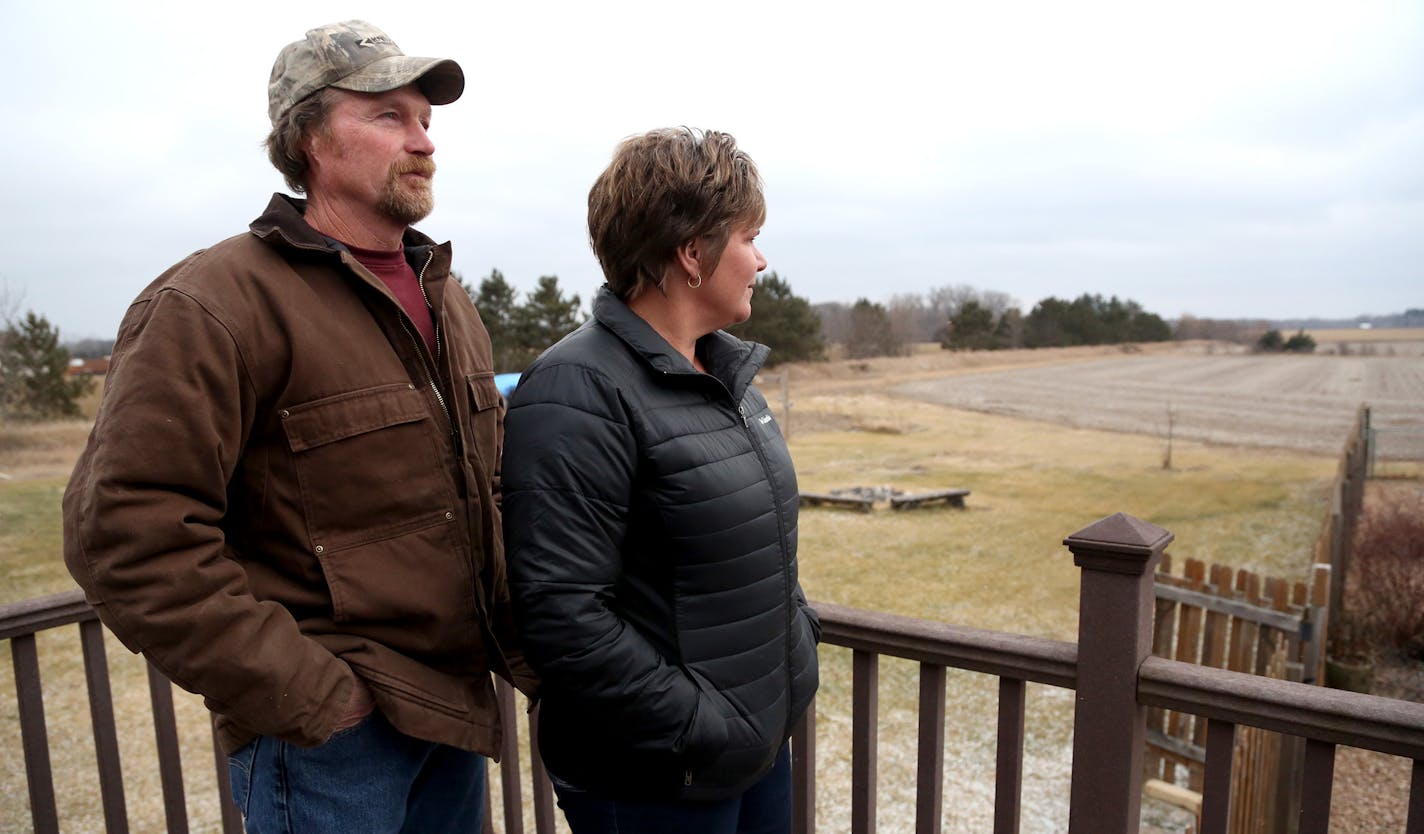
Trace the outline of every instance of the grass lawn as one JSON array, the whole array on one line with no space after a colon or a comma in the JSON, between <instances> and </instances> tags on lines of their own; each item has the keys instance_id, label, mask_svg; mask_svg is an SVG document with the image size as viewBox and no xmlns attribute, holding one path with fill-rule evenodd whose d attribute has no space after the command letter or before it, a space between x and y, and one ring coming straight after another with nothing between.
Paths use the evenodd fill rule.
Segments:
<instances>
[{"instance_id":1,"label":"grass lawn","mask_svg":"<svg viewBox=\"0 0 1424 834\"><path fill-rule=\"evenodd\" d=\"M1324 517L1336 461L1321 457L1176 442L1172 469L1162 469L1163 443L1156 438L1064 428L1030 421L954 410L870 394L802 400L797 407L855 414L894 414L874 431L845 430L794 435L791 446L803 490L825 492L838 487L888 485L909 492L946 488L970 488L966 509L941 508L865 514L826 508L804 508L801 519L802 580L811 598L1059 639L1074 639L1078 573L1061 539L1119 510L1163 527L1177 535L1169 552L1292 579L1307 577L1313 546Z\"/></svg>"},{"instance_id":2,"label":"grass lawn","mask_svg":"<svg viewBox=\"0 0 1424 834\"><path fill-rule=\"evenodd\" d=\"M61 522L60 501L67 479L61 475L21 481L0 481L0 564L5 580L0 586L0 604L14 602L71 589L75 587L61 559Z\"/></svg>"},{"instance_id":3,"label":"grass lawn","mask_svg":"<svg viewBox=\"0 0 1424 834\"><path fill-rule=\"evenodd\" d=\"M1079 572L1061 539L1119 510L1175 532L1169 552L1294 580L1307 578L1337 462L1321 457L1176 442L1170 471L1162 467L1164 444L1157 438L1074 429L917 403L873 393L798 397L795 408L813 425L851 422L850 429L793 434L792 451L803 490L825 492L839 487L888 485L911 493L946 488L970 488L966 509L940 508L864 513L832 508L803 508L800 529L801 578L809 598L955 623L1072 641L1076 639ZM977 832L991 827L997 682L983 675L951 671L947 709L945 832ZM1073 698L1069 691L1034 685L1029 689L1023 822L1024 833L1066 830ZM917 671L915 664L885 659L881 664L878 817L883 831L913 830ZM825 646L818 718L818 780L827 785L849 785L850 725L850 652ZM843 791L820 792L817 821L828 831L849 830L849 797ZM1143 804L1150 822L1171 826L1172 811L1150 801Z\"/></svg>"}]
</instances>

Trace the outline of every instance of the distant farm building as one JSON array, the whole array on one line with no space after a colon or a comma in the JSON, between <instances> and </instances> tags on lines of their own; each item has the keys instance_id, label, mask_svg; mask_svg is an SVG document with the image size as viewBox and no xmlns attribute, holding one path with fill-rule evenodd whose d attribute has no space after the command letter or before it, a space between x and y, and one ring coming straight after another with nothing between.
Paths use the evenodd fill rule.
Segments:
<instances>
[{"instance_id":1,"label":"distant farm building","mask_svg":"<svg viewBox=\"0 0 1424 834\"><path fill-rule=\"evenodd\" d=\"M110 355L91 359L71 359L66 372L67 376L101 376L107 374L110 364Z\"/></svg>"}]
</instances>

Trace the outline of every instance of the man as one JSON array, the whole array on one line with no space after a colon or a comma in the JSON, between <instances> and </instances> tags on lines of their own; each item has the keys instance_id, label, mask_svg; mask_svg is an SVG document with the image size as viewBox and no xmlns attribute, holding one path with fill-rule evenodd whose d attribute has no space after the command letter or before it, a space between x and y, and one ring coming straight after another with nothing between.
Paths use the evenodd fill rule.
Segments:
<instances>
[{"instance_id":1,"label":"man","mask_svg":"<svg viewBox=\"0 0 1424 834\"><path fill-rule=\"evenodd\" d=\"M269 86L269 157L304 200L276 195L248 232L187 257L143 291L122 320L102 408L64 499L66 563L106 625L181 686L204 695L230 759L234 794L251 832L477 831L483 814L485 755L495 755L502 733L490 672L533 686L512 637L498 505L503 402L495 386L489 337L469 297L450 275L451 249L407 227L432 210L431 106L454 102L464 90L463 72L452 60L409 57L370 23L352 21L320 27L280 51Z\"/></svg>"}]
</instances>

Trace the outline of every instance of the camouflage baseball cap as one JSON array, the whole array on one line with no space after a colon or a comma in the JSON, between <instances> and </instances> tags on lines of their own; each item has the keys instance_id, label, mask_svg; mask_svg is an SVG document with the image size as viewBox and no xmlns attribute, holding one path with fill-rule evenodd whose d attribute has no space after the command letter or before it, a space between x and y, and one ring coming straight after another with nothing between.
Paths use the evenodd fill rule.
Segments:
<instances>
[{"instance_id":1,"label":"camouflage baseball cap","mask_svg":"<svg viewBox=\"0 0 1424 834\"><path fill-rule=\"evenodd\" d=\"M360 92L384 92L416 81L431 104L440 105L456 101L464 90L464 74L454 60L406 56L384 32L364 21L351 20L310 29L303 40L293 42L282 49L273 66L269 87L269 117L274 125L293 106L316 91L329 86Z\"/></svg>"}]
</instances>

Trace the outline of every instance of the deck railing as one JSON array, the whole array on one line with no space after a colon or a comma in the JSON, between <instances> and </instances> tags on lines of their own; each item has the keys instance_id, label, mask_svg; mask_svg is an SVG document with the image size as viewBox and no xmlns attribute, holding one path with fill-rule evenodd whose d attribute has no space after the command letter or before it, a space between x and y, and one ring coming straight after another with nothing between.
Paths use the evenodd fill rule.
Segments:
<instances>
[{"instance_id":1,"label":"deck railing","mask_svg":"<svg viewBox=\"0 0 1424 834\"><path fill-rule=\"evenodd\" d=\"M1413 759L1406 834L1424 834L1424 705L1208 668L1151 656L1154 570L1172 534L1145 522L1118 513L1064 539L1081 571L1078 643L977 629L819 603L824 645L847 647L852 653L851 833L870 834L876 830L878 676L880 657L904 658L920 663L915 834L941 831L947 668L995 675L999 680L993 832L1011 834L1020 828L1027 683L1076 689L1069 824L1071 834L1114 834L1139 830L1147 708L1157 707L1200 716L1209 721L1200 832L1225 834L1230 806L1231 762L1236 727L1252 726L1305 738L1304 797L1298 834L1327 834L1334 756L1339 744ZM59 830L34 636L38 631L79 623L103 808L108 831L128 830L101 626L76 592L0 607L0 638L11 642L33 828L42 834ZM170 687L160 676L150 673L168 831L187 831ZM793 735L794 820L797 834L816 832L815 706ZM506 832L526 832L518 732L508 732L502 757L500 801L491 805ZM535 752L531 772L535 832L552 834L555 812L549 784ZM238 834L242 827L227 799L226 761L215 755L224 832ZM511 690L500 687L507 726L516 729L518 710ZM531 716L526 742L537 732L537 712Z\"/></svg>"}]
</instances>

